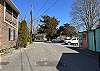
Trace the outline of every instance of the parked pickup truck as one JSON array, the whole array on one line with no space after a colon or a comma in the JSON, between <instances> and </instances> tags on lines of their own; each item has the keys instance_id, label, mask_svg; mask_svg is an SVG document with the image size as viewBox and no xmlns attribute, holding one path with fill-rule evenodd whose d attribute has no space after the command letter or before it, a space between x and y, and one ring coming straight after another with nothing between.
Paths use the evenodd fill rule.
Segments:
<instances>
[{"instance_id":1,"label":"parked pickup truck","mask_svg":"<svg viewBox=\"0 0 100 71\"><path fill-rule=\"evenodd\" d=\"M76 45L74 46L79 45L79 41L77 37L72 37L74 38L65 39L64 42L65 44L70 45Z\"/></svg>"}]
</instances>

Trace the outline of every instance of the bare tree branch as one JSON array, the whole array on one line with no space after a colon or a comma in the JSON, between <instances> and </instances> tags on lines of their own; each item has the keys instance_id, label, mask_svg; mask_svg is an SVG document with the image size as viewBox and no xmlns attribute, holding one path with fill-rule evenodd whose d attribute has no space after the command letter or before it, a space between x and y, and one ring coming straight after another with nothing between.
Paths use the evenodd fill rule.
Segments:
<instances>
[{"instance_id":1,"label":"bare tree branch","mask_svg":"<svg viewBox=\"0 0 100 71\"><path fill-rule=\"evenodd\" d=\"M72 10L71 14L73 22L78 24L82 23L82 25L85 25L86 29L87 30L91 30L92 28L95 24L98 18L100 18L100 1L98 0L75 0L75 2L73 4Z\"/></svg>"}]
</instances>

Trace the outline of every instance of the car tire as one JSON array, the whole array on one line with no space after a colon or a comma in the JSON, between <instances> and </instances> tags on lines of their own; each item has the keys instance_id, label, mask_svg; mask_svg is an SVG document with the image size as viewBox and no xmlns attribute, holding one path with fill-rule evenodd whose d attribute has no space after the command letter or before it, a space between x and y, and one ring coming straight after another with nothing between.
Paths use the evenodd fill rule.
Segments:
<instances>
[{"instance_id":1,"label":"car tire","mask_svg":"<svg viewBox=\"0 0 100 71\"><path fill-rule=\"evenodd\" d=\"M71 45L71 42L68 42L68 45Z\"/></svg>"}]
</instances>

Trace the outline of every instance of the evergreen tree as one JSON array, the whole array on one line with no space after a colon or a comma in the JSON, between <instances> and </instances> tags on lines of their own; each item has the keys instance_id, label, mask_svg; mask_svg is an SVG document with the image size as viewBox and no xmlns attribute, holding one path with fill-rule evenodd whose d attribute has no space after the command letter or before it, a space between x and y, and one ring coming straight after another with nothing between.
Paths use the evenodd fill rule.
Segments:
<instances>
[{"instance_id":1,"label":"evergreen tree","mask_svg":"<svg viewBox=\"0 0 100 71\"><path fill-rule=\"evenodd\" d=\"M28 40L29 42L29 30L28 29L26 20L25 19L23 20L22 21L19 25L18 33L19 45L20 47L24 47L24 49L27 45Z\"/></svg>"},{"instance_id":2,"label":"evergreen tree","mask_svg":"<svg viewBox=\"0 0 100 71\"><path fill-rule=\"evenodd\" d=\"M53 39L57 29L57 25L59 24L59 21L54 17L46 15L45 15L40 18L43 18L39 21L43 23L42 26L41 24L39 30L38 28L38 33L42 33L46 34L46 37L48 41Z\"/></svg>"}]
</instances>

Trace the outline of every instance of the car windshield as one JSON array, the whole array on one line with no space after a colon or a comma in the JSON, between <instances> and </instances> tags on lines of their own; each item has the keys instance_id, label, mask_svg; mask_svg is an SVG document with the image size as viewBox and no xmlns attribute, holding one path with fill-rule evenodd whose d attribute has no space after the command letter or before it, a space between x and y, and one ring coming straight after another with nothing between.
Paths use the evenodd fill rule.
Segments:
<instances>
[{"instance_id":1,"label":"car windshield","mask_svg":"<svg viewBox=\"0 0 100 71\"><path fill-rule=\"evenodd\" d=\"M76 40L76 38L72 38L72 40Z\"/></svg>"},{"instance_id":2,"label":"car windshield","mask_svg":"<svg viewBox=\"0 0 100 71\"><path fill-rule=\"evenodd\" d=\"M70 38L66 38L65 40L72 40Z\"/></svg>"}]
</instances>

